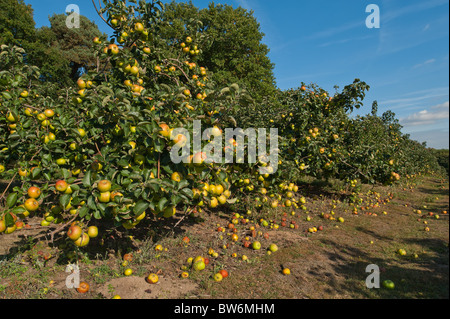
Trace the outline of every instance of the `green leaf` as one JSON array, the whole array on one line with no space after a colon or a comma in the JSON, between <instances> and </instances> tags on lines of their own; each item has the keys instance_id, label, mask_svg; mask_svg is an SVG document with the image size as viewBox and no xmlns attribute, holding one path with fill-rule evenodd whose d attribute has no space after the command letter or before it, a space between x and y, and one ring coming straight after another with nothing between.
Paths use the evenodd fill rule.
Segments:
<instances>
[{"instance_id":1,"label":"green leaf","mask_svg":"<svg viewBox=\"0 0 450 319\"><path fill-rule=\"evenodd\" d=\"M95 201L93 196L90 196L87 201L87 205L90 209L95 210L97 209L97 205L96 207Z\"/></svg>"},{"instance_id":2,"label":"green leaf","mask_svg":"<svg viewBox=\"0 0 450 319\"><path fill-rule=\"evenodd\" d=\"M89 171L88 170L83 178L82 182L84 187L90 187L91 185L91 172Z\"/></svg>"},{"instance_id":3,"label":"green leaf","mask_svg":"<svg viewBox=\"0 0 450 319\"><path fill-rule=\"evenodd\" d=\"M93 214L94 218L98 220L102 219L102 216L100 212L101 211L95 210Z\"/></svg>"},{"instance_id":4,"label":"green leaf","mask_svg":"<svg viewBox=\"0 0 450 319\"><path fill-rule=\"evenodd\" d=\"M10 227L14 226L15 222L14 223L14 219L11 214L11 212L10 214L9 212L4 215L5 225L6 227Z\"/></svg>"},{"instance_id":5,"label":"green leaf","mask_svg":"<svg viewBox=\"0 0 450 319\"><path fill-rule=\"evenodd\" d=\"M41 172L41 169L39 167L35 167L32 171L32 178L34 179L38 177Z\"/></svg>"},{"instance_id":6,"label":"green leaf","mask_svg":"<svg viewBox=\"0 0 450 319\"><path fill-rule=\"evenodd\" d=\"M137 216L141 215L149 206L149 203L144 201L140 201L138 202L137 202L133 210L133 214L134 212L135 216Z\"/></svg>"},{"instance_id":7,"label":"green leaf","mask_svg":"<svg viewBox=\"0 0 450 319\"><path fill-rule=\"evenodd\" d=\"M188 188L185 188L181 190L181 193L186 194L184 195L188 196L188 198L192 199L194 195L192 190Z\"/></svg>"},{"instance_id":8,"label":"green leaf","mask_svg":"<svg viewBox=\"0 0 450 319\"><path fill-rule=\"evenodd\" d=\"M24 207L16 207L10 211L15 214L21 214L27 211L26 210Z\"/></svg>"},{"instance_id":9,"label":"green leaf","mask_svg":"<svg viewBox=\"0 0 450 319\"><path fill-rule=\"evenodd\" d=\"M70 186L72 190L73 191L75 192L80 190L80 186L76 184L74 184L70 185Z\"/></svg>"},{"instance_id":10,"label":"green leaf","mask_svg":"<svg viewBox=\"0 0 450 319\"><path fill-rule=\"evenodd\" d=\"M69 194L65 194L60 197L60 203L64 208L69 204L71 199L71 195Z\"/></svg>"},{"instance_id":11,"label":"green leaf","mask_svg":"<svg viewBox=\"0 0 450 319\"><path fill-rule=\"evenodd\" d=\"M88 206L84 205L86 206L81 207L79 210L79 217L83 218L84 217L88 214L90 210Z\"/></svg>"},{"instance_id":12,"label":"green leaf","mask_svg":"<svg viewBox=\"0 0 450 319\"><path fill-rule=\"evenodd\" d=\"M183 180L179 182L177 186L178 186L178 190L180 190L187 187L188 185L189 187L189 181L185 180Z\"/></svg>"},{"instance_id":13,"label":"green leaf","mask_svg":"<svg viewBox=\"0 0 450 319\"><path fill-rule=\"evenodd\" d=\"M6 203L7 203L7 207L10 209L17 203L18 195L18 193L10 193L7 198Z\"/></svg>"},{"instance_id":14,"label":"green leaf","mask_svg":"<svg viewBox=\"0 0 450 319\"><path fill-rule=\"evenodd\" d=\"M67 169L63 168L62 170L62 174L65 180L66 178L66 180L69 179L71 176L71 174Z\"/></svg>"},{"instance_id":15,"label":"green leaf","mask_svg":"<svg viewBox=\"0 0 450 319\"><path fill-rule=\"evenodd\" d=\"M178 205L178 203L182 200L181 196L172 196L171 199L171 204L174 206Z\"/></svg>"},{"instance_id":16,"label":"green leaf","mask_svg":"<svg viewBox=\"0 0 450 319\"><path fill-rule=\"evenodd\" d=\"M159 211L163 211L165 209L166 205L168 202L168 200L167 199L163 197L163 198L160 199L157 205Z\"/></svg>"}]
</instances>

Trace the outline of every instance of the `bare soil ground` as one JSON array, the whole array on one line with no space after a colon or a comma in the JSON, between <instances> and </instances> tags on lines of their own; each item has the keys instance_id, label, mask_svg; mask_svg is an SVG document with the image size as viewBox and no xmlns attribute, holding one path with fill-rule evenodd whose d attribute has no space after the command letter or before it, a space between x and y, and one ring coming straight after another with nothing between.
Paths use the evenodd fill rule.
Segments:
<instances>
[{"instance_id":1,"label":"bare soil ground","mask_svg":"<svg viewBox=\"0 0 450 319\"><path fill-rule=\"evenodd\" d=\"M284 217L289 225L292 220L298 225L298 229L286 227L275 228L265 227L253 223L236 225L239 241L233 242L230 238L230 231L217 232L219 226L226 228L231 220L231 211L215 214L201 213L195 218L186 218L174 229L180 217L157 224L148 222L136 232L116 233L112 232L94 240L87 252L81 251L74 258L64 253L61 248L64 241L29 243L27 236L47 231L47 229L21 230L9 235L0 234L0 298L29 299L41 298L56 299L109 299L118 294L123 299L393 299L449 299L449 216L443 212L449 210L448 181L425 177L415 188L400 188L376 187L379 197L367 196L356 216L347 204L337 200L339 193L314 194L302 190L307 199L307 212L297 209L294 217L286 208L275 209L268 218L279 225ZM66 287L66 264L77 261L80 271L80 279L90 284L90 291L84 295ZM395 289L367 289L365 282L367 277L366 266L376 264L381 270L381 281L389 279L395 283ZM196 272L186 262L188 258L201 255L210 259L204 271ZM249 241L260 240L263 249L257 251L244 247L240 240L249 236ZM220 269L226 269L230 276L217 283L211 277ZM160 279L157 284L148 284L145 279L151 273L157 273ZM133 254L133 260L124 267L122 256L129 251ZM274 242L280 250L269 255L266 248ZM322 213L334 214L335 220L326 220L321 217ZM308 228L323 226L324 230L309 234ZM207 255L211 248L220 254L217 258ZM124 276L123 271L128 268L133 269L133 276ZM291 269L291 276L281 273L284 268ZM398 249L406 249L406 256L399 256ZM180 278L182 271L189 272L189 278ZM247 216L257 222L262 216ZM189 237L189 245L182 241L183 237ZM346 218L344 223L337 222L338 217ZM155 250L156 245L162 245L162 251ZM252 225L257 228L253 232L249 229ZM40 221L31 219L30 224ZM313 219L306 222L306 216ZM395 194L391 200L389 193Z\"/></svg>"}]
</instances>

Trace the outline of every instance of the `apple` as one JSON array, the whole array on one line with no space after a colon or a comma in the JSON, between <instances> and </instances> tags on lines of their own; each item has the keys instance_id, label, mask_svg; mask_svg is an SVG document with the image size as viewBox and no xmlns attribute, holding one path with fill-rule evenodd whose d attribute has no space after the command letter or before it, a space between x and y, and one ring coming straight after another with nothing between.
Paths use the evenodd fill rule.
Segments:
<instances>
[{"instance_id":1,"label":"apple","mask_svg":"<svg viewBox=\"0 0 450 319\"><path fill-rule=\"evenodd\" d=\"M81 78L77 80L77 85L80 90L85 89L86 87L86 82L82 79Z\"/></svg>"},{"instance_id":2,"label":"apple","mask_svg":"<svg viewBox=\"0 0 450 319\"><path fill-rule=\"evenodd\" d=\"M214 278L214 281L219 282L223 280L223 277L221 273L216 273L213 278Z\"/></svg>"},{"instance_id":3,"label":"apple","mask_svg":"<svg viewBox=\"0 0 450 319\"><path fill-rule=\"evenodd\" d=\"M201 271L205 269L206 265L204 261L200 260L196 262L194 262L193 266L194 270L199 271Z\"/></svg>"},{"instance_id":4,"label":"apple","mask_svg":"<svg viewBox=\"0 0 450 319\"><path fill-rule=\"evenodd\" d=\"M139 72L139 68L136 66L132 66L130 70L130 73L134 75L137 75Z\"/></svg>"},{"instance_id":5,"label":"apple","mask_svg":"<svg viewBox=\"0 0 450 319\"><path fill-rule=\"evenodd\" d=\"M135 31L139 32L143 32L144 30L144 25L142 23L138 22L139 23L136 23L134 27Z\"/></svg>"},{"instance_id":6,"label":"apple","mask_svg":"<svg viewBox=\"0 0 450 319\"><path fill-rule=\"evenodd\" d=\"M166 218L170 218L173 217L176 213L176 208L174 207L170 207L166 208L163 212L163 216Z\"/></svg>"},{"instance_id":7,"label":"apple","mask_svg":"<svg viewBox=\"0 0 450 319\"><path fill-rule=\"evenodd\" d=\"M7 228L4 220L0 220L0 233L4 232L6 229Z\"/></svg>"},{"instance_id":8,"label":"apple","mask_svg":"<svg viewBox=\"0 0 450 319\"><path fill-rule=\"evenodd\" d=\"M41 192L40 188L33 186L29 188L27 193L30 198L34 198L35 199L39 198L40 194L41 196Z\"/></svg>"},{"instance_id":9,"label":"apple","mask_svg":"<svg viewBox=\"0 0 450 319\"><path fill-rule=\"evenodd\" d=\"M276 252L278 250L278 246L275 244L271 244L269 247L269 251L274 252Z\"/></svg>"},{"instance_id":10,"label":"apple","mask_svg":"<svg viewBox=\"0 0 450 319\"><path fill-rule=\"evenodd\" d=\"M222 275L223 280L224 279L227 278L229 275L228 271L223 269L218 272Z\"/></svg>"},{"instance_id":11,"label":"apple","mask_svg":"<svg viewBox=\"0 0 450 319\"><path fill-rule=\"evenodd\" d=\"M170 135L170 129L168 125L164 123L163 123L161 124L160 125L161 131L159 131L160 134L165 137L169 137Z\"/></svg>"},{"instance_id":12,"label":"apple","mask_svg":"<svg viewBox=\"0 0 450 319\"><path fill-rule=\"evenodd\" d=\"M395 286L394 282L393 282L390 280L386 280L382 282L384 288L385 287L386 289L390 289L391 290L395 288Z\"/></svg>"},{"instance_id":13,"label":"apple","mask_svg":"<svg viewBox=\"0 0 450 319\"><path fill-rule=\"evenodd\" d=\"M56 190L58 190L60 192L65 192L69 186L67 182L63 180L58 180L55 185Z\"/></svg>"},{"instance_id":14,"label":"apple","mask_svg":"<svg viewBox=\"0 0 450 319\"><path fill-rule=\"evenodd\" d=\"M96 238L98 235L98 228L95 226L92 226L88 227L87 233L90 238Z\"/></svg>"},{"instance_id":15,"label":"apple","mask_svg":"<svg viewBox=\"0 0 450 319\"><path fill-rule=\"evenodd\" d=\"M133 272L131 268L130 270L129 268L125 270L124 273L125 276L131 276Z\"/></svg>"},{"instance_id":16,"label":"apple","mask_svg":"<svg viewBox=\"0 0 450 319\"><path fill-rule=\"evenodd\" d=\"M197 152L193 157L192 162L197 165L200 165L204 163L204 162L207 158L206 153L202 152Z\"/></svg>"},{"instance_id":17,"label":"apple","mask_svg":"<svg viewBox=\"0 0 450 319\"><path fill-rule=\"evenodd\" d=\"M119 47L115 44L111 44L108 46L108 50L112 53L110 54L117 55L119 52Z\"/></svg>"},{"instance_id":18,"label":"apple","mask_svg":"<svg viewBox=\"0 0 450 319\"><path fill-rule=\"evenodd\" d=\"M220 195L217 199L220 205L224 205L227 201L227 197L224 195Z\"/></svg>"},{"instance_id":19,"label":"apple","mask_svg":"<svg viewBox=\"0 0 450 319\"><path fill-rule=\"evenodd\" d=\"M143 50L144 53L149 54L151 53L151 49L148 47L144 47Z\"/></svg>"},{"instance_id":20,"label":"apple","mask_svg":"<svg viewBox=\"0 0 450 319\"><path fill-rule=\"evenodd\" d=\"M34 198L30 198L26 200L24 204L25 209L30 212L36 211L39 207L39 205L38 201Z\"/></svg>"},{"instance_id":21,"label":"apple","mask_svg":"<svg viewBox=\"0 0 450 319\"><path fill-rule=\"evenodd\" d=\"M146 279L147 282L151 284L156 284L159 280L158 275L152 273L152 274L149 275Z\"/></svg>"},{"instance_id":22,"label":"apple","mask_svg":"<svg viewBox=\"0 0 450 319\"><path fill-rule=\"evenodd\" d=\"M82 234L78 239L74 241L74 244L79 247L83 247L87 246L90 240L90 239L87 233L82 233Z\"/></svg>"},{"instance_id":23,"label":"apple","mask_svg":"<svg viewBox=\"0 0 450 319\"><path fill-rule=\"evenodd\" d=\"M221 136L222 134L222 130L216 126L214 126L211 131L211 135L215 137Z\"/></svg>"},{"instance_id":24,"label":"apple","mask_svg":"<svg viewBox=\"0 0 450 319\"><path fill-rule=\"evenodd\" d=\"M10 112L9 114L8 112L7 118L6 118L8 122L12 123L16 123L19 119L18 117L14 115Z\"/></svg>"},{"instance_id":25,"label":"apple","mask_svg":"<svg viewBox=\"0 0 450 319\"><path fill-rule=\"evenodd\" d=\"M83 137L87 134L86 133L84 129L80 128L77 129L77 130L80 136Z\"/></svg>"},{"instance_id":26,"label":"apple","mask_svg":"<svg viewBox=\"0 0 450 319\"><path fill-rule=\"evenodd\" d=\"M82 231L81 227L77 225L74 225L70 227L67 233L67 235L71 240L75 241L79 239L82 235Z\"/></svg>"},{"instance_id":27,"label":"apple","mask_svg":"<svg viewBox=\"0 0 450 319\"><path fill-rule=\"evenodd\" d=\"M78 287L77 290L79 293L86 293L88 292L90 287L88 283L84 282L81 282Z\"/></svg>"},{"instance_id":28,"label":"apple","mask_svg":"<svg viewBox=\"0 0 450 319\"><path fill-rule=\"evenodd\" d=\"M397 251L399 255L404 256L407 254L406 250L402 249L400 249Z\"/></svg>"},{"instance_id":29,"label":"apple","mask_svg":"<svg viewBox=\"0 0 450 319\"><path fill-rule=\"evenodd\" d=\"M286 268L285 267L282 271L283 274L286 275L290 275L291 273L290 269Z\"/></svg>"},{"instance_id":30,"label":"apple","mask_svg":"<svg viewBox=\"0 0 450 319\"><path fill-rule=\"evenodd\" d=\"M176 145L178 145L180 147L184 147L187 143L187 138L186 136L182 134L178 134L173 138L172 139Z\"/></svg>"},{"instance_id":31,"label":"apple","mask_svg":"<svg viewBox=\"0 0 450 319\"><path fill-rule=\"evenodd\" d=\"M258 241L254 241L252 244L252 248L255 250L260 250L261 248L261 243Z\"/></svg>"},{"instance_id":32,"label":"apple","mask_svg":"<svg viewBox=\"0 0 450 319\"><path fill-rule=\"evenodd\" d=\"M213 209L217 207L219 204L218 199L216 197L212 197L210 201L209 207Z\"/></svg>"},{"instance_id":33,"label":"apple","mask_svg":"<svg viewBox=\"0 0 450 319\"><path fill-rule=\"evenodd\" d=\"M98 183L97 187L100 192L107 192L111 190L111 186L112 186L111 182L108 180L102 180Z\"/></svg>"},{"instance_id":34,"label":"apple","mask_svg":"<svg viewBox=\"0 0 450 319\"><path fill-rule=\"evenodd\" d=\"M108 190L107 192L102 192L99 196L98 198L99 202L103 203L107 203L110 202L111 198L111 194Z\"/></svg>"}]
</instances>

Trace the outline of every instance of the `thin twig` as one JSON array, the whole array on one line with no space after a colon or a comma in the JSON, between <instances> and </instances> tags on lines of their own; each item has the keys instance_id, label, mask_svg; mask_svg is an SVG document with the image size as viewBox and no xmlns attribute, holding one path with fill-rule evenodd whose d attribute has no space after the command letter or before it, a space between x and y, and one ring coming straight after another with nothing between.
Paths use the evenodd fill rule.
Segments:
<instances>
[{"instance_id":1,"label":"thin twig","mask_svg":"<svg viewBox=\"0 0 450 319\"><path fill-rule=\"evenodd\" d=\"M48 237L46 236L50 235L51 239L52 244L53 243L54 237L54 235L62 231L63 230L75 220L78 216L78 214L76 214L72 219L65 224L56 229L49 234L47 233L37 236L33 237L34 240L39 239L43 237Z\"/></svg>"},{"instance_id":2,"label":"thin twig","mask_svg":"<svg viewBox=\"0 0 450 319\"><path fill-rule=\"evenodd\" d=\"M3 193L0 197L0 201L3 197L4 198L5 195L10 186L14 180L16 175L18 174L16 172L7 186Z\"/></svg>"},{"instance_id":3,"label":"thin twig","mask_svg":"<svg viewBox=\"0 0 450 319\"><path fill-rule=\"evenodd\" d=\"M92 0L92 2L97 13L100 17L107 25L111 27L111 26L108 22L103 16L103 14L101 14L97 7L97 5L96 5L94 0ZM99 0L99 6L101 10L101 4Z\"/></svg>"},{"instance_id":4,"label":"thin twig","mask_svg":"<svg viewBox=\"0 0 450 319\"><path fill-rule=\"evenodd\" d=\"M193 209L194 208L189 208L191 209L187 209L184 215L174 226L172 230L173 232L175 228L188 216L192 213Z\"/></svg>"}]
</instances>

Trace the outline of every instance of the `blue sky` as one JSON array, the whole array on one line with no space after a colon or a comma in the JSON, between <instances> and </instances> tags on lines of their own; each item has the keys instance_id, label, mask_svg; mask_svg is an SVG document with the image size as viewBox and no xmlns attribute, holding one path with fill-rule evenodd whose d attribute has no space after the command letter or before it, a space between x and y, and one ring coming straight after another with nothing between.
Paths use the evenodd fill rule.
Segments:
<instances>
[{"instance_id":1,"label":"blue sky","mask_svg":"<svg viewBox=\"0 0 450 319\"><path fill-rule=\"evenodd\" d=\"M438 148L449 148L449 0L377 0L363 1L359 0L331 1L280 0L276 2L267 0L223 0L214 2L238 6L253 11L265 35L264 42L271 50L269 55L274 65L278 88L287 89L300 86L301 82L316 84L333 93L335 84L341 88L359 78L372 86L366 97L364 107L354 114L366 114L370 112L373 100L378 100L380 114L388 109L394 111L404 127L403 132L407 133L420 142L426 141L428 146ZM49 25L48 16L54 13L63 13L68 4L78 4L82 14L97 22L101 31L110 34L110 30L96 14L91 0L24 0L34 8L36 26ZM370 13L365 13L368 4L376 4L380 9L380 29L367 29L365 22ZM192 0L193 4L201 8L206 7L210 1L204 0Z\"/></svg>"}]
</instances>

